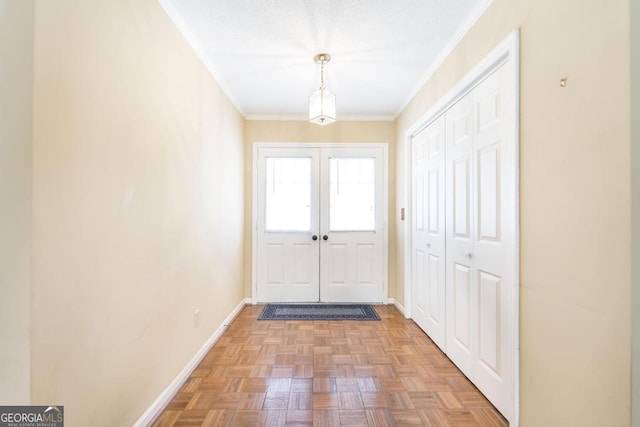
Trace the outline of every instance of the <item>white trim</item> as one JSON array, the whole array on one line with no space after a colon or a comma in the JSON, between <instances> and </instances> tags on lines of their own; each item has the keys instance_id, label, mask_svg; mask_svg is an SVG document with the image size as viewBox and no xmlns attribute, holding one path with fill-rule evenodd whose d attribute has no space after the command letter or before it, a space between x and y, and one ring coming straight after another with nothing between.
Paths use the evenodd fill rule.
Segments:
<instances>
[{"instance_id":1,"label":"white trim","mask_svg":"<svg viewBox=\"0 0 640 427\"><path fill-rule=\"evenodd\" d=\"M254 148L257 154L257 148L381 148L388 152L388 142L307 142L253 142Z\"/></svg>"},{"instance_id":2,"label":"white trim","mask_svg":"<svg viewBox=\"0 0 640 427\"><path fill-rule=\"evenodd\" d=\"M385 142L346 143L324 142L313 143L307 142L253 142L252 153L252 223L251 227L252 245L251 298L252 301L257 301L257 273L258 269L257 258L257 231L258 227L257 220L257 201L258 179L257 175L258 159L258 148L381 148L383 152L383 252L383 303L388 303L388 299L389 290L388 286L389 278L388 266L389 262L388 258L389 236L389 163L389 144Z\"/></svg>"},{"instance_id":3,"label":"white trim","mask_svg":"<svg viewBox=\"0 0 640 427\"><path fill-rule=\"evenodd\" d=\"M390 226L389 219L389 154L388 143L382 143L383 155L383 206L382 210L383 218L383 270L383 302L388 302L389 298L389 290L388 286L389 282L389 271L388 267L389 263L389 228ZM377 144L369 144L373 146Z\"/></svg>"},{"instance_id":4,"label":"white trim","mask_svg":"<svg viewBox=\"0 0 640 427\"><path fill-rule=\"evenodd\" d=\"M173 6L171 0L157 0L160 5L197 56L216 81L225 95L238 111L246 120L285 121L307 121L308 117L300 115L273 115L247 114L212 61L205 53L205 50L194 34ZM391 115L363 116L356 115L338 117L338 121L395 121L402 112L421 89L450 55L493 2L493 0L481 0L477 6L459 28L444 48L437 55L428 69L409 94L395 114Z\"/></svg>"},{"instance_id":5,"label":"white trim","mask_svg":"<svg viewBox=\"0 0 640 427\"><path fill-rule=\"evenodd\" d=\"M395 117L399 117L404 110L426 84L463 39L484 13L493 2L493 0L482 0L467 19L453 36L449 42L440 52L436 57L422 78L410 93L406 100L396 114Z\"/></svg>"},{"instance_id":6,"label":"white trim","mask_svg":"<svg viewBox=\"0 0 640 427\"><path fill-rule=\"evenodd\" d=\"M410 138L426 127L434 120L442 114L495 70L519 53L518 47L519 43L519 34L518 30L514 30L499 44L490 52L470 71L453 87L442 97L419 119L410 126L404 136ZM518 62L516 57L514 64L518 72ZM516 83L519 83L519 76L516 74Z\"/></svg>"},{"instance_id":7,"label":"white trim","mask_svg":"<svg viewBox=\"0 0 640 427\"><path fill-rule=\"evenodd\" d=\"M252 264L251 269L251 297L252 301L258 301L257 283L258 271L258 205L258 172L258 148L264 146L261 144L253 143L252 152L252 168L251 172L252 180L252 202L251 206L252 212L251 235L252 239L251 250L252 256L251 260Z\"/></svg>"},{"instance_id":8,"label":"white trim","mask_svg":"<svg viewBox=\"0 0 640 427\"><path fill-rule=\"evenodd\" d=\"M405 199L404 243L404 263L403 267L404 273L404 291L405 315L408 319L412 319L412 285L413 281L412 256L412 231L413 217L412 168L412 141L413 133L407 133L405 136L405 148L404 165L403 169L405 172L404 191Z\"/></svg>"},{"instance_id":9,"label":"white trim","mask_svg":"<svg viewBox=\"0 0 640 427\"><path fill-rule=\"evenodd\" d=\"M206 54L205 50L199 42L197 37L192 33L188 26L174 8L171 0L157 0L160 5L176 27L178 31L184 38L187 43L193 50L195 54L213 77L222 91L228 99L243 117L247 116L239 101L233 96L232 92L220 73Z\"/></svg>"},{"instance_id":10,"label":"white trim","mask_svg":"<svg viewBox=\"0 0 640 427\"><path fill-rule=\"evenodd\" d=\"M249 114L244 118L248 121L308 121L308 116L296 115L279 115L257 114ZM375 115L371 116L355 115L341 115L337 117L337 122L360 122L383 121L392 122L396 120L396 117L391 115Z\"/></svg>"},{"instance_id":11,"label":"white trim","mask_svg":"<svg viewBox=\"0 0 640 427\"><path fill-rule=\"evenodd\" d=\"M155 400L135 423L134 427L150 426L161 414L164 409L178 392L182 386L188 379L191 374L197 367L212 347L219 339L226 329L240 312L244 306L250 304L250 299L246 298L241 301L227 317L211 336L169 385Z\"/></svg>"},{"instance_id":12,"label":"white trim","mask_svg":"<svg viewBox=\"0 0 640 427\"><path fill-rule=\"evenodd\" d=\"M520 390L520 294L520 227L520 121L520 37L519 30L515 29L510 36L510 59L513 65L512 69L515 87L514 92L514 114L515 120L513 137L515 142L514 157L515 155L515 178L514 191L516 212L514 221L515 237L515 248L516 254L514 258L515 263L514 268L513 299L513 323L512 327L514 331L513 340L513 377L514 385L513 389L514 397L514 411L513 420L514 426L519 426Z\"/></svg>"},{"instance_id":13,"label":"white trim","mask_svg":"<svg viewBox=\"0 0 640 427\"><path fill-rule=\"evenodd\" d=\"M388 304L393 305L398 309L398 311L406 317L406 311L404 306L395 299L393 298L389 298L388 300Z\"/></svg>"},{"instance_id":14,"label":"white trim","mask_svg":"<svg viewBox=\"0 0 640 427\"><path fill-rule=\"evenodd\" d=\"M404 136L406 149L404 158L405 184L406 220L404 228L405 238L404 274L405 272L404 288L407 317L411 318L412 296L412 258L411 254L412 238L412 218L411 214L412 184L412 152L411 143L414 136L436 119L499 67L506 63L510 64L515 86L514 95L514 110L515 124L514 129L516 177L515 189L516 209L515 223L516 235L515 247L517 252L515 257L512 310L513 308L513 351L512 358L514 406L512 425L519 426L519 408L520 404L519 385L520 381L519 362L520 358L519 309L519 261L520 249L519 202L520 198L519 189L519 119L520 115L519 104L520 67L519 62L519 30L515 29L474 67L424 114L407 129Z\"/></svg>"}]
</instances>

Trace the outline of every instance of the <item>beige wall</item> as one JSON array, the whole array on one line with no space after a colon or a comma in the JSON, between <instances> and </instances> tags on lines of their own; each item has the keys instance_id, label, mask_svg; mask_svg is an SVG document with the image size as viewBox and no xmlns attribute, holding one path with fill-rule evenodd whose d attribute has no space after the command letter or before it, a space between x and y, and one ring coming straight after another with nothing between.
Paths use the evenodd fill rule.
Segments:
<instances>
[{"instance_id":1,"label":"beige wall","mask_svg":"<svg viewBox=\"0 0 640 427\"><path fill-rule=\"evenodd\" d=\"M0 308L0 404L28 404L30 400L30 368L29 311L31 271L30 264L31 242L31 174L33 97L33 22L34 6L33 1L0 0L0 287L1 291Z\"/></svg>"},{"instance_id":2,"label":"beige wall","mask_svg":"<svg viewBox=\"0 0 640 427\"><path fill-rule=\"evenodd\" d=\"M94 0L89 2L69 0L37 0L35 12L35 50L33 188L32 396L34 404L64 404L68 426L127 426L132 424L167 386L243 298L243 121L155 0ZM194 326L194 310L201 309L200 327Z\"/></svg>"},{"instance_id":3,"label":"beige wall","mask_svg":"<svg viewBox=\"0 0 640 427\"><path fill-rule=\"evenodd\" d=\"M631 145L632 205L631 209L632 215L632 232L631 236L632 246L631 264L632 268L632 297L631 301L632 323L632 402L633 406L632 425L636 427L640 427L640 1L631 1L631 91Z\"/></svg>"},{"instance_id":4,"label":"beige wall","mask_svg":"<svg viewBox=\"0 0 640 427\"><path fill-rule=\"evenodd\" d=\"M389 224L394 224L396 220L395 187L395 123L382 121L374 122L344 122L338 121L328 126L320 126L304 121L246 121L244 138L245 144L245 205L247 209L244 226L245 234L245 285L244 290L246 298L252 296L251 280L252 256L251 248L252 242L251 226L252 186L253 142L277 142L281 143L300 142L326 142L341 143L380 142L389 144ZM396 298L396 293L395 279L396 275L396 238L394 228L390 228L389 237L389 297Z\"/></svg>"},{"instance_id":5,"label":"beige wall","mask_svg":"<svg viewBox=\"0 0 640 427\"><path fill-rule=\"evenodd\" d=\"M29 355L32 351L31 393L33 404L63 403L69 425L130 425L162 391L244 296L251 296L251 147L253 142L390 142L390 175L390 296L404 301L404 233L397 211L405 204L405 131L512 29L521 27L521 420L523 426L630 425L630 272L635 273L634 324L639 324L640 230L638 120L634 120L632 161L629 156L630 100L635 118L640 110L638 84L629 97L629 1L497 0L396 122L339 122L323 128L303 122L243 121L155 1L97 0L90 2L37 0L35 14L35 78L32 145L31 65L33 61L32 1L0 0L0 207L1 338L15 344L0 354L1 403L26 403L29 399ZM631 264L630 169L633 173L633 260ZM194 329L193 311L201 309L201 326ZM633 28L635 49L640 45L637 25ZM640 348L640 333L634 328L635 349ZM568 77L568 87L560 89L559 78ZM29 345L29 311L33 333Z\"/></svg>"},{"instance_id":6,"label":"beige wall","mask_svg":"<svg viewBox=\"0 0 640 427\"><path fill-rule=\"evenodd\" d=\"M521 28L520 203L521 239L520 335L521 341L520 390L522 426L624 426L630 424L630 289L629 62L629 2L625 0L562 1L550 0L496 0L397 121L398 171L407 155L405 131L514 28ZM397 196L399 208L406 201L404 173L398 175ZM402 270L398 268L398 298L404 294ZM398 249L403 248L405 240L402 228L398 223ZM398 267L404 264L404 252L399 250ZM568 87L560 88L559 80L568 77Z\"/></svg>"}]
</instances>

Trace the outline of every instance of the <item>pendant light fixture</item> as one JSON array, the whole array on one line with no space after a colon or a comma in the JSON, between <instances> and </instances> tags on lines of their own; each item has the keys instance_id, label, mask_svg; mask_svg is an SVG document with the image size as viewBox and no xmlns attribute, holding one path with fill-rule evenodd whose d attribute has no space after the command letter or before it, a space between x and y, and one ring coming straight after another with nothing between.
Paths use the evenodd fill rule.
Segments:
<instances>
[{"instance_id":1,"label":"pendant light fixture","mask_svg":"<svg viewBox=\"0 0 640 427\"><path fill-rule=\"evenodd\" d=\"M314 56L314 59L316 63L320 64L321 70L320 85L318 90L312 94L309 100L309 121L316 124L325 125L335 122L336 118L335 99L335 95L326 89L324 85L324 65L331 60L331 56L326 53L320 53Z\"/></svg>"}]
</instances>

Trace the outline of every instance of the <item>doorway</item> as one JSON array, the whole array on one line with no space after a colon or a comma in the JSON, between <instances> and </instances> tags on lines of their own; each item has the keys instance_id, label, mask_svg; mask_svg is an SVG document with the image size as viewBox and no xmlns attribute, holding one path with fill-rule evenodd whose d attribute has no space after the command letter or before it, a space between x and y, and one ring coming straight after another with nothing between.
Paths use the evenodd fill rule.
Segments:
<instances>
[{"instance_id":1,"label":"doorway","mask_svg":"<svg viewBox=\"0 0 640 427\"><path fill-rule=\"evenodd\" d=\"M387 234L386 217L387 195L387 144L290 144L286 145L256 144L254 148L254 180L253 299L257 302L387 302Z\"/></svg>"}]
</instances>

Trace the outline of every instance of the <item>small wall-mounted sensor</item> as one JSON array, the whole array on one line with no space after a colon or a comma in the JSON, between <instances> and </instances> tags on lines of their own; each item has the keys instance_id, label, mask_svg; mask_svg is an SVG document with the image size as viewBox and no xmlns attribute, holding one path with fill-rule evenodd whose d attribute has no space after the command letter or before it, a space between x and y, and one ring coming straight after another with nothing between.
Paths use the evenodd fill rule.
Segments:
<instances>
[{"instance_id":1,"label":"small wall-mounted sensor","mask_svg":"<svg viewBox=\"0 0 640 427\"><path fill-rule=\"evenodd\" d=\"M567 83L567 78L561 78L560 81L560 86L562 87L566 87Z\"/></svg>"}]
</instances>

